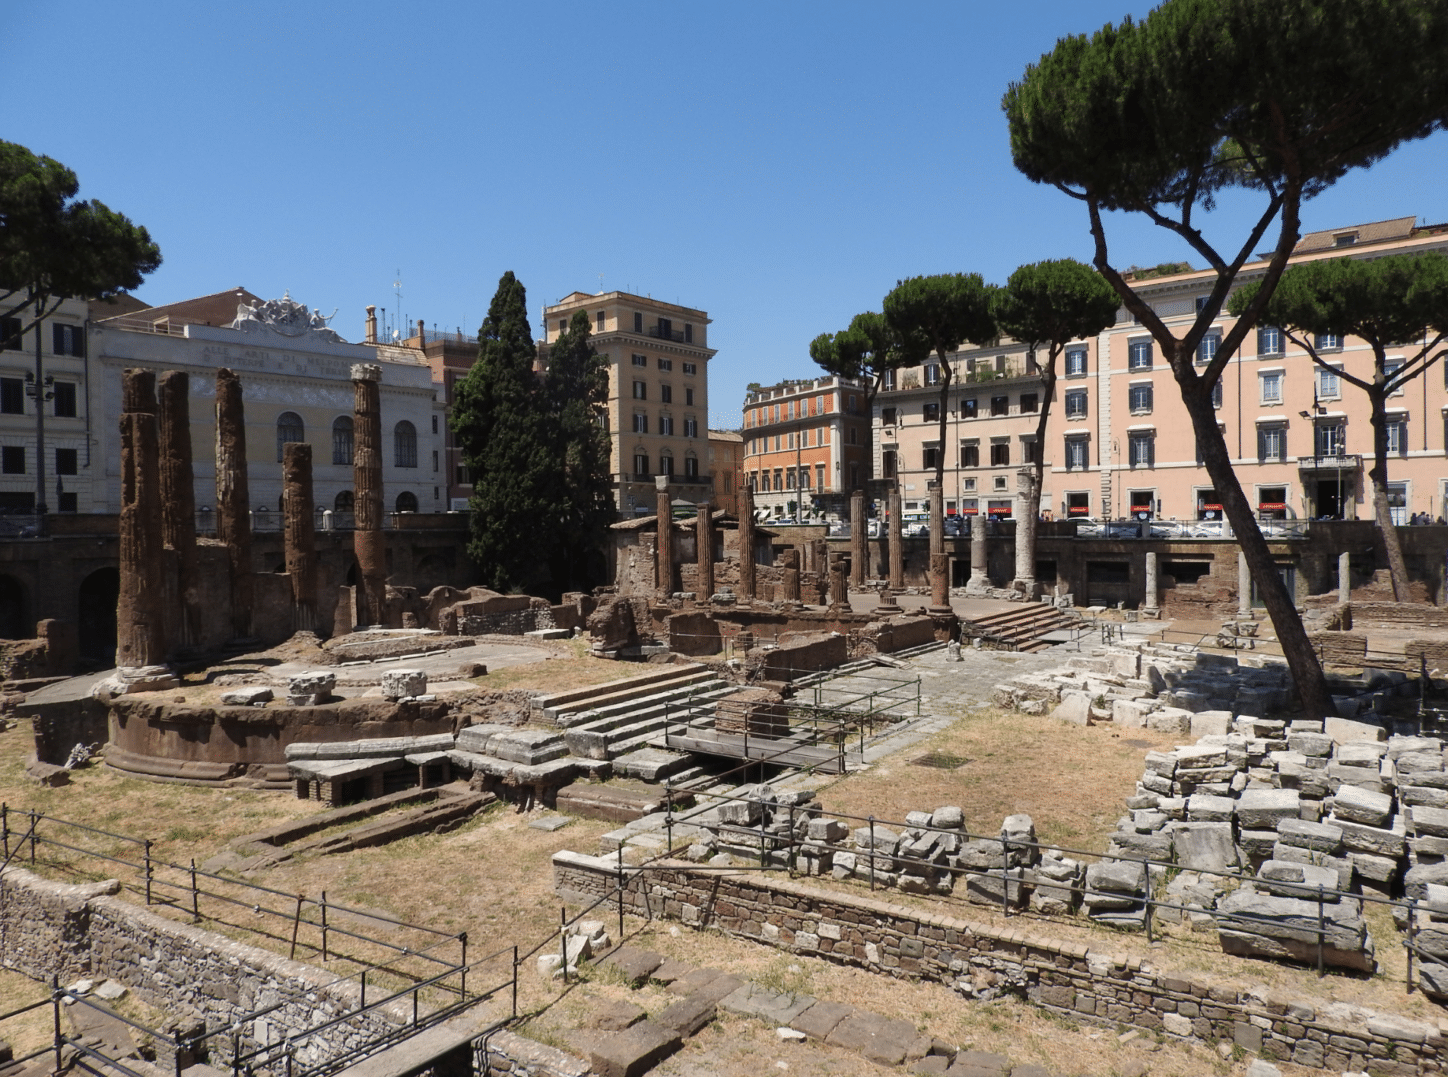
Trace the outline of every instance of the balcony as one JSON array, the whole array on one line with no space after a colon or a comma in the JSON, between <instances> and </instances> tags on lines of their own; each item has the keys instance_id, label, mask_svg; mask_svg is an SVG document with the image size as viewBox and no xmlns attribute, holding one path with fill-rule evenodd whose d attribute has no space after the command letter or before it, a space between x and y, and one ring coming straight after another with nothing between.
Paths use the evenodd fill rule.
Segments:
<instances>
[{"instance_id":1,"label":"balcony","mask_svg":"<svg viewBox=\"0 0 1448 1077\"><path fill-rule=\"evenodd\" d=\"M646 333L649 337L681 343L685 343L685 333L681 330L666 329L657 325L646 326Z\"/></svg>"},{"instance_id":2,"label":"balcony","mask_svg":"<svg viewBox=\"0 0 1448 1077\"><path fill-rule=\"evenodd\" d=\"M1333 454L1316 456L1298 457L1299 471L1351 471L1360 468L1362 459L1361 455L1355 454Z\"/></svg>"}]
</instances>

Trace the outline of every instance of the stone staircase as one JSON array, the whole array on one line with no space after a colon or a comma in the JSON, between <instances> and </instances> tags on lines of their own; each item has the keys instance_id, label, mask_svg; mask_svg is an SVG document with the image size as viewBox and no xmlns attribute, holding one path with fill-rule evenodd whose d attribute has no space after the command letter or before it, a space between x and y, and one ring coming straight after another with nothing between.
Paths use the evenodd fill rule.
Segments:
<instances>
[{"instance_id":1,"label":"stone staircase","mask_svg":"<svg viewBox=\"0 0 1448 1077\"><path fill-rule=\"evenodd\" d=\"M974 618L962 624L962 636L981 636L1012 645L1015 650L1028 653L1039 652L1064 641L1064 637L1053 639L1051 635L1076 627L1081 620L1078 616L1044 603L1021 603L1002 610Z\"/></svg>"}]
</instances>

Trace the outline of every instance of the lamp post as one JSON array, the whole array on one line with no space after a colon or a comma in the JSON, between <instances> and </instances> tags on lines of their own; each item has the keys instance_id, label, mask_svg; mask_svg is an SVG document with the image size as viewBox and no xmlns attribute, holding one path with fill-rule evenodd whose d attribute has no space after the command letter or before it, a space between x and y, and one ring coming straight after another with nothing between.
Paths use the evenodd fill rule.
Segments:
<instances>
[{"instance_id":1,"label":"lamp post","mask_svg":"<svg viewBox=\"0 0 1448 1077\"><path fill-rule=\"evenodd\" d=\"M43 374L41 352L41 323L36 323L36 371L26 373L25 394L35 401L36 415L36 496L35 513L37 517L37 533L43 536L46 532L45 519L48 509L46 501L45 466L44 407L54 396L54 376Z\"/></svg>"}]
</instances>

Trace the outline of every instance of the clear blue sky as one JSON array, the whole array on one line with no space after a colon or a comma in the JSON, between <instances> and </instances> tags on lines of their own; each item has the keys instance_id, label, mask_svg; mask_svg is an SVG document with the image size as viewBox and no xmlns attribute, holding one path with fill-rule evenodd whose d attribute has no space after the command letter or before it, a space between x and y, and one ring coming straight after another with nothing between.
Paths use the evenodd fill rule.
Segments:
<instances>
[{"instance_id":1,"label":"clear blue sky","mask_svg":"<svg viewBox=\"0 0 1448 1077\"><path fill-rule=\"evenodd\" d=\"M878 303L899 277L971 270L999 282L1024 261L1090 254L1084 210L1064 194L1028 183L1011 166L1000 98L1008 83L1060 37L1148 10L1127 0L1024 0L1006 5L974 2L486 3L106 3L23 4L7 15L4 137L62 161L79 173L82 197L96 197L150 229L166 260L138 294L153 305L242 285L264 297L291 296L337 316L332 325L347 339L360 340L366 303L398 313L393 284L401 271L403 316L474 334L502 272L512 269L526 285L532 312L575 290L624 289L708 310L711 317L710 426L737 426L745 384L814 374L807 343ZM1413 214L1433 222L1448 219L1443 182L1448 140L1440 134L1346 179L1304 208L1311 230ZM1161 231L1121 219L1112 230L1114 261L1147 264L1190 256ZM1228 204L1207 223L1224 237L1244 235L1238 205Z\"/></svg>"}]
</instances>

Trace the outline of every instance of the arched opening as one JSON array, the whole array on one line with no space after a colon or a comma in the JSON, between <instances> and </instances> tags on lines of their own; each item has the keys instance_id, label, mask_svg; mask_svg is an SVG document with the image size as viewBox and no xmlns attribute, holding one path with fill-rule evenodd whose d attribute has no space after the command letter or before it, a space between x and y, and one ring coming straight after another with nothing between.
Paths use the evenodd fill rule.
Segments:
<instances>
[{"instance_id":1,"label":"arched opening","mask_svg":"<svg viewBox=\"0 0 1448 1077\"><path fill-rule=\"evenodd\" d=\"M117 646L117 608L120 586L119 570L114 567L103 567L89 574L82 582L78 590L77 613L78 646L81 659L94 668L109 668L114 666Z\"/></svg>"},{"instance_id":2,"label":"arched opening","mask_svg":"<svg viewBox=\"0 0 1448 1077\"><path fill-rule=\"evenodd\" d=\"M281 414L278 418L276 427L277 445L277 461L282 463L284 444L291 442L299 443L305 440L304 424L300 416L293 412L288 411Z\"/></svg>"},{"instance_id":3,"label":"arched opening","mask_svg":"<svg viewBox=\"0 0 1448 1077\"><path fill-rule=\"evenodd\" d=\"M34 625L28 616L26 597L24 589L20 582L13 577L6 575L0 575L0 639L14 640L32 638L34 634ZM111 615L114 621L114 608Z\"/></svg>"},{"instance_id":4,"label":"arched opening","mask_svg":"<svg viewBox=\"0 0 1448 1077\"><path fill-rule=\"evenodd\" d=\"M417 468L417 438L415 428L411 422L404 420L397 423L394 429L394 444L395 466L401 468Z\"/></svg>"},{"instance_id":5,"label":"arched opening","mask_svg":"<svg viewBox=\"0 0 1448 1077\"><path fill-rule=\"evenodd\" d=\"M345 490L338 493L334 500L334 511L339 512L353 512L355 500L353 492L349 490Z\"/></svg>"},{"instance_id":6,"label":"arched opening","mask_svg":"<svg viewBox=\"0 0 1448 1077\"><path fill-rule=\"evenodd\" d=\"M332 427L332 464L352 466L354 460L354 432L353 419L349 416L341 416L334 420Z\"/></svg>"},{"instance_id":7,"label":"arched opening","mask_svg":"<svg viewBox=\"0 0 1448 1077\"><path fill-rule=\"evenodd\" d=\"M396 497L395 508L396 512L418 512L418 500L415 494L409 491L404 491Z\"/></svg>"}]
</instances>

